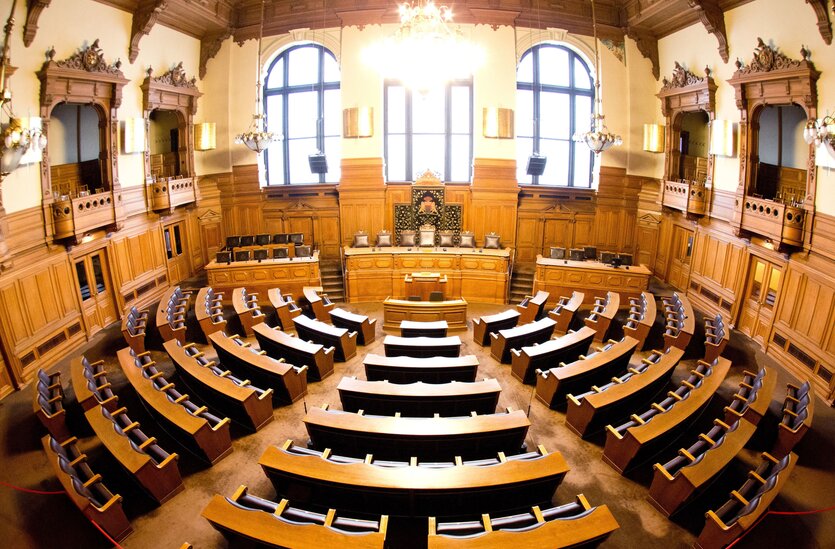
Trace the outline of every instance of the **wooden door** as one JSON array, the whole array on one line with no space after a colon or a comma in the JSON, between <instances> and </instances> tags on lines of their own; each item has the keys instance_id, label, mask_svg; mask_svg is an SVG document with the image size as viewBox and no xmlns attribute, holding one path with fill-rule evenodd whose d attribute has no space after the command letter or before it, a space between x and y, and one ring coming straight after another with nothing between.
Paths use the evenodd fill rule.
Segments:
<instances>
[{"instance_id":1,"label":"wooden door","mask_svg":"<svg viewBox=\"0 0 835 549\"><path fill-rule=\"evenodd\" d=\"M758 342L761 346L765 346L772 323L778 297L782 271L780 267L756 256L751 256L744 297L742 304L738 326L739 330Z\"/></svg>"},{"instance_id":2,"label":"wooden door","mask_svg":"<svg viewBox=\"0 0 835 549\"><path fill-rule=\"evenodd\" d=\"M686 291L689 278L694 241L694 231L680 226L674 226L670 252L670 264L667 275L668 282L673 286L682 291Z\"/></svg>"},{"instance_id":3,"label":"wooden door","mask_svg":"<svg viewBox=\"0 0 835 549\"><path fill-rule=\"evenodd\" d=\"M187 249L187 234L185 222L181 221L164 227L163 232L164 244L166 252L167 265L169 278L169 283L173 286L189 276L190 272L190 265L187 252L185 253Z\"/></svg>"},{"instance_id":4,"label":"wooden door","mask_svg":"<svg viewBox=\"0 0 835 549\"><path fill-rule=\"evenodd\" d=\"M82 310L88 335L91 336L118 319L111 286L106 250L101 249L74 260L77 285L81 296Z\"/></svg>"}]
</instances>

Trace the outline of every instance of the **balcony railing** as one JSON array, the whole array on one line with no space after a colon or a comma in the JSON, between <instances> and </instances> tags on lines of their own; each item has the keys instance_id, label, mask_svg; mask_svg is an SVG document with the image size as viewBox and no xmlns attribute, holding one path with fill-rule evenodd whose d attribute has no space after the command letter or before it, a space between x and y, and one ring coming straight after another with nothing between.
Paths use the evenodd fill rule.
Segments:
<instances>
[{"instance_id":1,"label":"balcony railing","mask_svg":"<svg viewBox=\"0 0 835 549\"><path fill-rule=\"evenodd\" d=\"M190 177L185 177L175 178L162 178L150 183L146 186L149 198L151 209L156 211L173 209L178 206L195 202L194 178Z\"/></svg>"},{"instance_id":2,"label":"balcony railing","mask_svg":"<svg viewBox=\"0 0 835 549\"><path fill-rule=\"evenodd\" d=\"M746 196L743 204L741 225L744 230L769 238L777 242L795 246L802 246L805 218L803 207L792 206L771 200Z\"/></svg>"},{"instance_id":3,"label":"balcony railing","mask_svg":"<svg viewBox=\"0 0 835 549\"><path fill-rule=\"evenodd\" d=\"M662 205L687 213L697 215L706 215L708 212L708 189L704 182L694 181L669 181L664 181L663 198Z\"/></svg>"},{"instance_id":4,"label":"balcony railing","mask_svg":"<svg viewBox=\"0 0 835 549\"><path fill-rule=\"evenodd\" d=\"M110 190L72 198L64 195L52 204L53 218L53 229L55 239L61 239L76 236L80 236L87 232L116 223L113 194Z\"/></svg>"}]
</instances>

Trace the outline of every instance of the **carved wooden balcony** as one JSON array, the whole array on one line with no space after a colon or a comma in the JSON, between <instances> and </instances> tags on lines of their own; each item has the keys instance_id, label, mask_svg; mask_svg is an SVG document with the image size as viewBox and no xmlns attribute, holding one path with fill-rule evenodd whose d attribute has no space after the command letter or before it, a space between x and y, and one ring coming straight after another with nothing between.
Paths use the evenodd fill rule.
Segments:
<instances>
[{"instance_id":1,"label":"carved wooden balcony","mask_svg":"<svg viewBox=\"0 0 835 549\"><path fill-rule=\"evenodd\" d=\"M177 179L171 178L158 180L147 185L147 190L152 210L156 211L163 210L169 210L179 206L192 203L196 201L193 177L182 177Z\"/></svg>"},{"instance_id":2,"label":"carved wooden balcony","mask_svg":"<svg viewBox=\"0 0 835 549\"><path fill-rule=\"evenodd\" d=\"M703 216L708 213L708 189L704 182L694 181L684 181L680 182L672 181L664 181L662 205L679 210L685 213Z\"/></svg>"},{"instance_id":3,"label":"carved wooden balcony","mask_svg":"<svg viewBox=\"0 0 835 549\"><path fill-rule=\"evenodd\" d=\"M115 224L116 220L113 194L110 190L73 198L63 197L52 204L54 236L57 239L82 236L86 232L110 225Z\"/></svg>"},{"instance_id":4,"label":"carved wooden balcony","mask_svg":"<svg viewBox=\"0 0 835 549\"><path fill-rule=\"evenodd\" d=\"M741 225L744 230L769 238L776 242L794 246L803 246L805 215L802 207L795 207L771 200L745 196L743 205Z\"/></svg>"}]
</instances>

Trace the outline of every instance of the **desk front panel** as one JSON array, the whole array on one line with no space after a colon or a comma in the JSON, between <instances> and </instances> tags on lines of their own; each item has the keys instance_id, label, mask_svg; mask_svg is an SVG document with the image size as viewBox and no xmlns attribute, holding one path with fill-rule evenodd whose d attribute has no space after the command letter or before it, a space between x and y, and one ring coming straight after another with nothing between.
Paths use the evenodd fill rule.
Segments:
<instances>
[{"instance_id":1,"label":"desk front panel","mask_svg":"<svg viewBox=\"0 0 835 549\"><path fill-rule=\"evenodd\" d=\"M283 294L301 295L305 286L321 286L321 282L318 257L313 259L276 260L233 262L229 264L212 261L206 267L209 285L216 291L224 291L224 300L228 302L231 290L237 287L246 287L248 292L258 292L260 303L265 303L268 290L274 288L280 288Z\"/></svg>"},{"instance_id":2,"label":"desk front panel","mask_svg":"<svg viewBox=\"0 0 835 549\"><path fill-rule=\"evenodd\" d=\"M628 303L628 297L637 297L648 288L650 272L645 266L635 266L614 268L597 262L584 262L543 259L539 258L537 262L533 290L534 294L539 290L550 292L547 309L554 307L561 296L570 296L573 290L585 292L583 304L593 304L596 296L604 296L607 291L618 292L623 303Z\"/></svg>"}]
</instances>

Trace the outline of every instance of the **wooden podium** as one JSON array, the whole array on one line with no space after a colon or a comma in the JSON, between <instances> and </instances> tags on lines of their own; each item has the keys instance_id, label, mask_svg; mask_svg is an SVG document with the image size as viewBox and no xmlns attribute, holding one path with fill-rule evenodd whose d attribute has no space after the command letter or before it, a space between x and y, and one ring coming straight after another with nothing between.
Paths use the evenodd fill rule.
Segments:
<instances>
[{"instance_id":1,"label":"wooden podium","mask_svg":"<svg viewBox=\"0 0 835 549\"><path fill-rule=\"evenodd\" d=\"M406 298L413 296L419 296L421 301L429 301L432 292L441 292L441 301L445 300L446 291L447 276L439 273L423 272L415 272L417 273L406 274L404 278L406 291Z\"/></svg>"}]
</instances>

